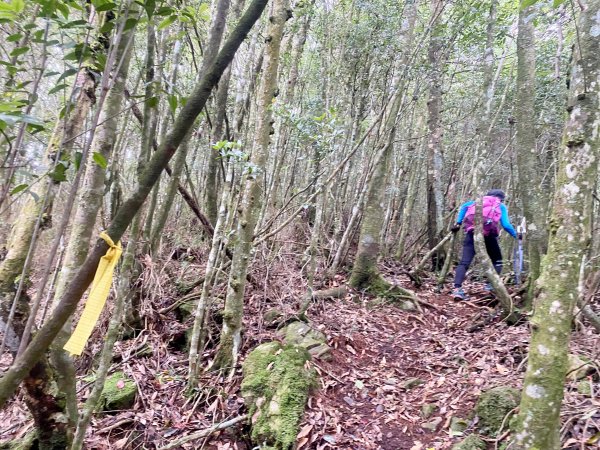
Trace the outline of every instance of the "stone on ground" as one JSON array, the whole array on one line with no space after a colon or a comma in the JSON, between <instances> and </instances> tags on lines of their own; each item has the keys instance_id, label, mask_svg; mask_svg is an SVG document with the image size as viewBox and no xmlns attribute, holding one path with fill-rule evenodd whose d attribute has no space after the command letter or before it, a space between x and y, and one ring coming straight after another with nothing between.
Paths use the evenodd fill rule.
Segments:
<instances>
[{"instance_id":1,"label":"stone on ground","mask_svg":"<svg viewBox=\"0 0 600 450\"><path fill-rule=\"evenodd\" d=\"M475 412L479 418L479 428L482 433L494 436L499 432L503 422L505 427L508 427L509 420L505 418L510 412L517 407L520 401L520 392L516 389L509 387L499 386L482 393L475 408Z\"/></svg>"},{"instance_id":2,"label":"stone on ground","mask_svg":"<svg viewBox=\"0 0 600 450\"><path fill-rule=\"evenodd\" d=\"M472 434L463 440L452 447L452 450L486 450L486 445L484 441L476 435Z\"/></svg>"},{"instance_id":3,"label":"stone on ground","mask_svg":"<svg viewBox=\"0 0 600 450\"><path fill-rule=\"evenodd\" d=\"M331 349L327 344L327 338L325 334L313 328L306 323L297 321L298 322L293 322L278 332L278 335L283 338L284 342L287 344L300 346L306 349L312 357L327 360L330 356Z\"/></svg>"},{"instance_id":4,"label":"stone on ground","mask_svg":"<svg viewBox=\"0 0 600 450\"><path fill-rule=\"evenodd\" d=\"M312 358L306 349L297 345L283 345L278 342L268 342L260 345L249 354L243 364L244 377L241 388L251 419L251 440L263 448L271 448L275 450L293 450L303 416L310 389L315 383L315 372L305 364Z\"/></svg>"},{"instance_id":5,"label":"stone on ground","mask_svg":"<svg viewBox=\"0 0 600 450\"><path fill-rule=\"evenodd\" d=\"M127 377L123 372L119 371L109 376L105 381L101 399L101 409L105 411L128 409L132 407L134 403L137 390L136 383Z\"/></svg>"}]
</instances>

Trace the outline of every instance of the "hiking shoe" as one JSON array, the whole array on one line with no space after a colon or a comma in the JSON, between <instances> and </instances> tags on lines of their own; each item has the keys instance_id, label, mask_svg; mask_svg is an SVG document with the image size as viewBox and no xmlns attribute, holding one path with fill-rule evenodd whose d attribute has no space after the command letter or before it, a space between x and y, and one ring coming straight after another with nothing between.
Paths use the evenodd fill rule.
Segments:
<instances>
[{"instance_id":1,"label":"hiking shoe","mask_svg":"<svg viewBox=\"0 0 600 450\"><path fill-rule=\"evenodd\" d=\"M466 296L463 289L461 288L456 288L452 291L452 295L453 299L458 300L466 300Z\"/></svg>"}]
</instances>

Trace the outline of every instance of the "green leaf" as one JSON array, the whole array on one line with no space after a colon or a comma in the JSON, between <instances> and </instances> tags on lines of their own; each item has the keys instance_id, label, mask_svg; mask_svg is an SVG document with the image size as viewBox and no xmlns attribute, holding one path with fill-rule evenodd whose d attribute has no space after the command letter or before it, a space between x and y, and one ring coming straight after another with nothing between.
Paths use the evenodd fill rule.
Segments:
<instances>
[{"instance_id":1,"label":"green leaf","mask_svg":"<svg viewBox=\"0 0 600 450\"><path fill-rule=\"evenodd\" d=\"M147 104L149 108L155 108L158 106L158 102L159 102L157 97L152 97L147 100Z\"/></svg>"},{"instance_id":2,"label":"green leaf","mask_svg":"<svg viewBox=\"0 0 600 450\"><path fill-rule=\"evenodd\" d=\"M48 174L50 178L54 181L58 183L59 182L67 181L66 175L66 171L67 167L60 163L58 164L57 164L54 170Z\"/></svg>"},{"instance_id":3,"label":"green leaf","mask_svg":"<svg viewBox=\"0 0 600 450\"><path fill-rule=\"evenodd\" d=\"M553 3L553 7L556 8L557 8L564 3L565 3L565 0L554 0Z\"/></svg>"},{"instance_id":4,"label":"green leaf","mask_svg":"<svg viewBox=\"0 0 600 450\"><path fill-rule=\"evenodd\" d=\"M57 85L48 91L48 94L53 94L64 89L65 88L69 86L65 83L63 83Z\"/></svg>"},{"instance_id":5,"label":"green leaf","mask_svg":"<svg viewBox=\"0 0 600 450\"><path fill-rule=\"evenodd\" d=\"M144 7L146 11L148 18L151 19L156 7L156 0L146 0L144 4Z\"/></svg>"},{"instance_id":6,"label":"green leaf","mask_svg":"<svg viewBox=\"0 0 600 450\"><path fill-rule=\"evenodd\" d=\"M79 170L80 166L81 166L82 154L81 152L75 152L73 156L73 160L74 166L76 170Z\"/></svg>"},{"instance_id":7,"label":"green leaf","mask_svg":"<svg viewBox=\"0 0 600 450\"><path fill-rule=\"evenodd\" d=\"M209 3L202 3L199 7L198 9L197 16L198 19L206 22L210 20L210 8Z\"/></svg>"},{"instance_id":8,"label":"green leaf","mask_svg":"<svg viewBox=\"0 0 600 450\"><path fill-rule=\"evenodd\" d=\"M178 102L177 96L175 95L169 95L168 97L168 101L170 109L173 115L174 114L175 114L177 108Z\"/></svg>"},{"instance_id":9,"label":"green leaf","mask_svg":"<svg viewBox=\"0 0 600 450\"><path fill-rule=\"evenodd\" d=\"M27 46L23 46L25 47L18 47L11 51L10 56L15 57L17 57L26 53L29 51L29 47Z\"/></svg>"},{"instance_id":10,"label":"green leaf","mask_svg":"<svg viewBox=\"0 0 600 450\"><path fill-rule=\"evenodd\" d=\"M172 8L167 6L163 6L156 11L155 14L161 16L168 16L173 14L175 10Z\"/></svg>"},{"instance_id":11,"label":"green leaf","mask_svg":"<svg viewBox=\"0 0 600 450\"><path fill-rule=\"evenodd\" d=\"M128 18L126 22L123 31L127 31L132 29L137 25L138 21L138 20L134 18Z\"/></svg>"},{"instance_id":12,"label":"green leaf","mask_svg":"<svg viewBox=\"0 0 600 450\"><path fill-rule=\"evenodd\" d=\"M165 28L172 24L177 18L177 16L176 15L172 15L161 21L157 28L160 30Z\"/></svg>"},{"instance_id":13,"label":"green leaf","mask_svg":"<svg viewBox=\"0 0 600 450\"><path fill-rule=\"evenodd\" d=\"M17 186L10 191L10 195L14 195L18 193L23 191L29 187L29 185L27 184L21 184Z\"/></svg>"},{"instance_id":14,"label":"green leaf","mask_svg":"<svg viewBox=\"0 0 600 450\"><path fill-rule=\"evenodd\" d=\"M56 3L56 9L57 9L61 12L65 19L68 19L70 11L68 6L60 1Z\"/></svg>"},{"instance_id":15,"label":"green leaf","mask_svg":"<svg viewBox=\"0 0 600 450\"><path fill-rule=\"evenodd\" d=\"M534 4L538 2L540 0L521 0L520 9L522 10L534 5Z\"/></svg>"},{"instance_id":16,"label":"green leaf","mask_svg":"<svg viewBox=\"0 0 600 450\"><path fill-rule=\"evenodd\" d=\"M6 41L11 42L17 42L24 36L20 33L10 34L6 39Z\"/></svg>"},{"instance_id":17,"label":"green leaf","mask_svg":"<svg viewBox=\"0 0 600 450\"><path fill-rule=\"evenodd\" d=\"M11 5L12 8L14 12L18 14L24 11L25 4L24 0L12 0Z\"/></svg>"},{"instance_id":18,"label":"green leaf","mask_svg":"<svg viewBox=\"0 0 600 450\"><path fill-rule=\"evenodd\" d=\"M110 2L106 2L96 7L96 11L100 12L113 10L117 8L117 5L114 3Z\"/></svg>"},{"instance_id":19,"label":"green leaf","mask_svg":"<svg viewBox=\"0 0 600 450\"><path fill-rule=\"evenodd\" d=\"M56 82L58 83L68 77L74 75L78 72L78 70L74 68L69 68L71 69L68 69L60 75Z\"/></svg>"},{"instance_id":20,"label":"green leaf","mask_svg":"<svg viewBox=\"0 0 600 450\"><path fill-rule=\"evenodd\" d=\"M107 169L108 165L107 161L103 155L97 152L93 152L93 159L95 163L103 169Z\"/></svg>"},{"instance_id":21,"label":"green leaf","mask_svg":"<svg viewBox=\"0 0 600 450\"><path fill-rule=\"evenodd\" d=\"M114 22L110 21L106 22L105 22L103 26L100 28L99 32L102 34L107 34L111 32L113 30L114 26Z\"/></svg>"}]
</instances>

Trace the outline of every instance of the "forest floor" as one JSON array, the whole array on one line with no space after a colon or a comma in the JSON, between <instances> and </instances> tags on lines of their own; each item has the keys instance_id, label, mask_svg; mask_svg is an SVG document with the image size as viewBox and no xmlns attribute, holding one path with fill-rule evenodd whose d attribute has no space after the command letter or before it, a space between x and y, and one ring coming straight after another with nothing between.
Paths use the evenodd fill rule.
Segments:
<instances>
[{"instance_id":1,"label":"forest floor","mask_svg":"<svg viewBox=\"0 0 600 450\"><path fill-rule=\"evenodd\" d=\"M481 392L496 386L520 387L525 370L529 334L528 323L510 327L494 315L493 300L484 294L482 283L471 281L465 285L470 301L452 301L447 292L436 293L428 281L416 292L429 306L423 306L423 312L402 310L397 305L352 291L344 298L314 302L308 313L311 325L325 333L332 348L331 359L314 361L314 366L320 375L319 385L311 395L298 440L298 449L408 450L449 449L462 438L451 433L450 424L455 417L467 420L467 435L477 426L471 410ZM132 409L95 415L86 440L88 449L157 449L195 431L243 414L245 409L239 392L241 369L229 380L210 373L204 374L199 391L192 397L184 395L188 359L181 347L191 319L184 320L171 312L163 314L160 309L173 302L172 293L164 287L164 271L158 272L146 267L144 285L153 293L140 305L147 327L136 338L116 344L114 369L122 370L138 384L138 397ZM261 342L275 339L275 329L267 328L262 319L264 312L275 306L291 316L301 296L298 271L282 265L277 271L254 274L265 286L250 288L245 327L244 355ZM568 450L598 448L597 444L584 444L600 431L600 383L590 377L593 397L578 394L575 380L567 383L562 415L562 441ZM249 449L246 427L233 427L176 448ZM33 427L21 398L16 398L10 408L0 411L0 441L21 436ZM581 325L573 333L571 353L598 360L600 335ZM96 332L89 353L77 362L81 371L88 370L100 347L105 325ZM412 288L400 268L391 264L383 268L387 280ZM83 376L78 387L84 398L91 387ZM423 405L433 405L428 417L423 416ZM488 449L498 448L499 442L489 438ZM343 277L337 277L336 284L345 284ZM214 349L209 349L205 355L208 360Z\"/></svg>"}]
</instances>

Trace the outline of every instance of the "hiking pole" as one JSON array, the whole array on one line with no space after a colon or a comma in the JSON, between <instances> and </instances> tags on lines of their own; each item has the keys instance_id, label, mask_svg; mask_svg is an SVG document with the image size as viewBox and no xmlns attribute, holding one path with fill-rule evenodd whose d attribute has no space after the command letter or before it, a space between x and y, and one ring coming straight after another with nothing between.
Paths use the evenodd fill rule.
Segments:
<instances>
[{"instance_id":1,"label":"hiking pole","mask_svg":"<svg viewBox=\"0 0 600 450\"><path fill-rule=\"evenodd\" d=\"M517 235L518 245L515 247L514 258L515 282L518 287L521 283L521 275L523 268L523 238L526 231L526 220L523 216L521 223L517 228Z\"/></svg>"}]
</instances>

